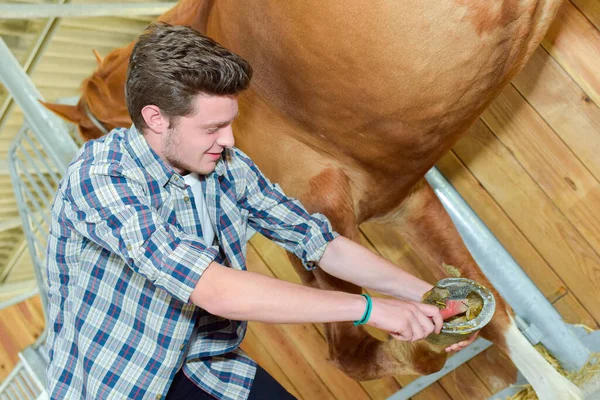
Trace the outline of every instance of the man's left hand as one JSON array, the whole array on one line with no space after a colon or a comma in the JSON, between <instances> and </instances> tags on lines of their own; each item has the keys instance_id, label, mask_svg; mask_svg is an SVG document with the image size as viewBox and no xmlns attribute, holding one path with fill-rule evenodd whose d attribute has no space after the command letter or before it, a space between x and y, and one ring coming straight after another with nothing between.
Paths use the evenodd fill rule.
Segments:
<instances>
[{"instance_id":1,"label":"man's left hand","mask_svg":"<svg viewBox=\"0 0 600 400\"><path fill-rule=\"evenodd\" d=\"M466 311L466 302L463 300L450 300L446 302L446 308L441 311L442 317L446 319ZM463 349L475 341L478 335L478 331L466 340L456 343L450 346L445 349L448 353L459 351Z\"/></svg>"},{"instance_id":2,"label":"man's left hand","mask_svg":"<svg viewBox=\"0 0 600 400\"><path fill-rule=\"evenodd\" d=\"M471 336L466 340L456 343L446 348L446 352L450 353L459 351L463 349L475 341L478 335L478 332L477 332Z\"/></svg>"}]
</instances>

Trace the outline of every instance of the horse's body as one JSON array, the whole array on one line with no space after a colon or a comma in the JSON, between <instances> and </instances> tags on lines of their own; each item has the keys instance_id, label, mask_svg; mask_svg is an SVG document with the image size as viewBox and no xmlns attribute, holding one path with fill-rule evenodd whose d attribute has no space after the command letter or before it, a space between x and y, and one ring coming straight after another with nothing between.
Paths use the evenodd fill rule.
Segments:
<instances>
[{"instance_id":1,"label":"horse's body","mask_svg":"<svg viewBox=\"0 0 600 400\"><path fill-rule=\"evenodd\" d=\"M337 232L358 241L358 224L372 219L396 225L438 279L446 276L442 264L458 265L461 275L491 287L469 254L437 198L422 177L456 141L524 64L543 36L561 0L445 0L430 2L420 0L355 2L302 0L282 2L221 0L217 2L184 0L159 20L193 26L250 61L256 73L250 89L240 97L240 114L235 127L237 145L252 157L270 179L279 183L289 195L299 198L310 211L327 214ZM422 342L413 344L393 340L382 343L348 322L326 326L331 360L356 379L370 379L397 374L431 373L440 369L447 358L443 350ZM106 128L129 125L123 90L129 46L110 54L83 87L82 102L76 107L50 105L56 112L79 124L85 139L101 135L86 115L84 103ZM541 398L575 398L576 389L546 364L518 331L503 300L495 292L498 302L496 317L481 333L497 343L531 382ZM295 266L305 285L359 293L358 287L336 279L319 270L308 273L295 261Z\"/></svg>"}]
</instances>

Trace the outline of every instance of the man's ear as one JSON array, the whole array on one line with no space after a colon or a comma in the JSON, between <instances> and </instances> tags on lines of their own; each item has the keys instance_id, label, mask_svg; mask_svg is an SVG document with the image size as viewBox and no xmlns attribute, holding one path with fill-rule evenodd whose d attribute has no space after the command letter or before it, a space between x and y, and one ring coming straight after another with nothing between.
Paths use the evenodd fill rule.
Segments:
<instances>
[{"instance_id":1,"label":"man's ear","mask_svg":"<svg viewBox=\"0 0 600 400\"><path fill-rule=\"evenodd\" d=\"M75 124L79 124L81 120L82 116L77 106L73 106L69 105L48 103L40 100L40 103L48 109L52 111L59 116L64 119Z\"/></svg>"},{"instance_id":2,"label":"man's ear","mask_svg":"<svg viewBox=\"0 0 600 400\"><path fill-rule=\"evenodd\" d=\"M169 120L161 111L157 106L153 105L146 105L141 111L142 116L147 125L149 129L156 133L163 133L167 132L169 125Z\"/></svg>"}]
</instances>

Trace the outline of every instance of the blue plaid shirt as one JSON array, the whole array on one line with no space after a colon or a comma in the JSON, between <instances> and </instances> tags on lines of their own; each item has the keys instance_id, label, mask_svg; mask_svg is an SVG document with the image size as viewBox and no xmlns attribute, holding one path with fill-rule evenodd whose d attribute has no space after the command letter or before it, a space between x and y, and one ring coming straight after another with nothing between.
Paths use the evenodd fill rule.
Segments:
<instances>
[{"instance_id":1,"label":"blue plaid shirt","mask_svg":"<svg viewBox=\"0 0 600 400\"><path fill-rule=\"evenodd\" d=\"M49 284L48 337L48 390L52 399L164 398L176 373L182 366L186 375L200 387L218 399L247 399L257 366L239 347L246 330L247 322L223 319L193 305L189 298L203 272L213 260L240 271L245 269L246 239L249 228L262 233L299 257L308 269L314 268L329 242L336 236L326 218L320 214L309 215L299 202L286 196L278 186L269 182L250 159L238 149L226 149L214 172L201 178L207 208L216 233L215 243L203 243L202 230L191 188L185 184L184 179L154 153L141 134L133 128L114 130L105 137L85 144L69 167L54 200L47 253L47 268Z\"/></svg>"}]
</instances>

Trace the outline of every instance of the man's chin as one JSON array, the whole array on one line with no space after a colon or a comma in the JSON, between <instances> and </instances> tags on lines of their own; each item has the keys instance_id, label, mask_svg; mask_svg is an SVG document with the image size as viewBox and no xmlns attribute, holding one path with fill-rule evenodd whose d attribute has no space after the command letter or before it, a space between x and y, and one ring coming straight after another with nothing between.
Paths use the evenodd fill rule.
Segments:
<instances>
[{"instance_id":1,"label":"man's chin","mask_svg":"<svg viewBox=\"0 0 600 400\"><path fill-rule=\"evenodd\" d=\"M216 165L211 165L213 166L203 166L203 167L198 169L196 172L201 175L208 175L215 171Z\"/></svg>"}]
</instances>

